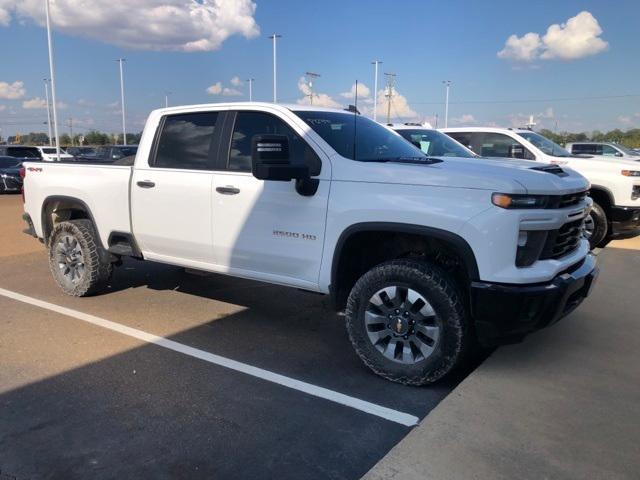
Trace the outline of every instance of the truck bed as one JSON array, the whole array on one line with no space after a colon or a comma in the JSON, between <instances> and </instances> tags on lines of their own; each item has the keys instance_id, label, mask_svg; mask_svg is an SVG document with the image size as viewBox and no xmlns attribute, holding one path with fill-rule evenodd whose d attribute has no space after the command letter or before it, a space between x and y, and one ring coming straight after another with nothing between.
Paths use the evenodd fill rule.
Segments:
<instances>
[{"instance_id":1,"label":"truck bed","mask_svg":"<svg viewBox=\"0 0 640 480\"><path fill-rule=\"evenodd\" d=\"M43 162L25 162L26 175L24 180L25 200L25 211L30 214L37 236L43 238L43 226L41 212L45 202L64 201L64 197L77 198L86 204L94 219L94 224L99 227L99 233L103 245L108 245L108 233L114 231L131 233L129 198L129 192L132 167L108 164L102 164Z\"/></svg>"}]
</instances>

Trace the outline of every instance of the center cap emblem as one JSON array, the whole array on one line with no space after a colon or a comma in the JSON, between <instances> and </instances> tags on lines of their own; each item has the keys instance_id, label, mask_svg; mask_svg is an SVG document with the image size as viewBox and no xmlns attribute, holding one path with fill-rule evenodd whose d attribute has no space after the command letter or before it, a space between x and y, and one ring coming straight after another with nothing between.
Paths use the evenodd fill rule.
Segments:
<instances>
[{"instance_id":1,"label":"center cap emblem","mask_svg":"<svg viewBox=\"0 0 640 480\"><path fill-rule=\"evenodd\" d=\"M401 319L399 318L397 318L396 323L396 329L397 333L402 333L403 327L403 323Z\"/></svg>"}]
</instances>

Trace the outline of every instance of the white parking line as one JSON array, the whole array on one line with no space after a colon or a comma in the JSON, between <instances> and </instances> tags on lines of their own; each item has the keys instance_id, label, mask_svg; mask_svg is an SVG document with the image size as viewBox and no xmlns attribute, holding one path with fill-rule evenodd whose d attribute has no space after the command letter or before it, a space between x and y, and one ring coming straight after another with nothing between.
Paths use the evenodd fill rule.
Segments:
<instances>
[{"instance_id":1,"label":"white parking line","mask_svg":"<svg viewBox=\"0 0 640 480\"><path fill-rule=\"evenodd\" d=\"M95 316L47 302L15 292L0 288L0 295L28 304L52 311L67 316L153 344L214 364L315 396L333 402L406 426L411 427L417 425L419 419L415 416L375 404L328 389L311 384L227 358L136 329Z\"/></svg>"}]
</instances>

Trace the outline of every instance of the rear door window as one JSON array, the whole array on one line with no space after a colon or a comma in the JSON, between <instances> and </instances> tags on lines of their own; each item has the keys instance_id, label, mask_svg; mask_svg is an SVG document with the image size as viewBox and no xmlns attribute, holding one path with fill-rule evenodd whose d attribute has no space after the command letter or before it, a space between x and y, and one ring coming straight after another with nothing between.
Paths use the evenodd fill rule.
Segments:
<instances>
[{"instance_id":1,"label":"rear door window","mask_svg":"<svg viewBox=\"0 0 640 480\"><path fill-rule=\"evenodd\" d=\"M200 170L213 170L214 154L213 156L214 134L218 118L218 112L198 112L169 116L165 117L158 140L153 166L159 168L166 168Z\"/></svg>"},{"instance_id":2,"label":"rear door window","mask_svg":"<svg viewBox=\"0 0 640 480\"><path fill-rule=\"evenodd\" d=\"M41 158L41 155L37 148L21 147L7 147L7 154L12 157L29 158Z\"/></svg>"}]
</instances>

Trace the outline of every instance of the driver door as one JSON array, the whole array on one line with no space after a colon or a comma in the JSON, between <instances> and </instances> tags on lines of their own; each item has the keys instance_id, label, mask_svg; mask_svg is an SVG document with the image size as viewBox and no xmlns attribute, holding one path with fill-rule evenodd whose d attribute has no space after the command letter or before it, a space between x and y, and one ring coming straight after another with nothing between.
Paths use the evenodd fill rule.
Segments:
<instances>
[{"instance_id":1,"label":"driver door","mask_svg":"<svg viewBox=\"0 0 640 480\"><path fill-rule=\"evenodd\" d=\"M327 158L321 158L289 124L274 114L254 111L229 112L227 120L227 141L226 158L222 170L215 172L213 194L213 238L215 263L228 272L243 276L305 287L317 287L322 255L330 181L330 165ZM321 179L318 189L314 196L302 196L296 192L294 181L265 181L256 179L251 172L251 141L254 135L279 134L288 136L292 162L303 162L309 164L311 176Z\"/></svg>"}]
</instances>

